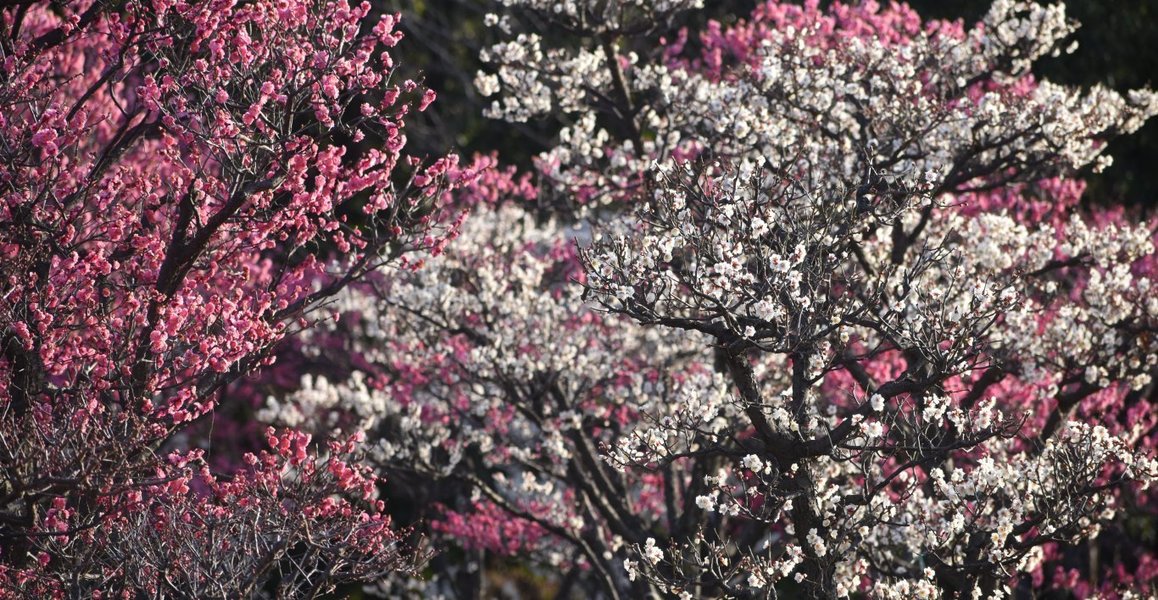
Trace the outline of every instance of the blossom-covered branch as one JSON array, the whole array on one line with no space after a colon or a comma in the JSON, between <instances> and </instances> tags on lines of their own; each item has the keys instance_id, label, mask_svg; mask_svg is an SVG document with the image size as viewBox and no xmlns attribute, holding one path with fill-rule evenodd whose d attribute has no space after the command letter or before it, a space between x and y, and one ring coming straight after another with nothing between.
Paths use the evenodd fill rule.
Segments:
<instances>
[{"instance_id":1,"label":"blossom-covered branch","mask_svg":"<svg viewBox=\"0 0 1158 600\"><path fill-rule=\"evenodd\" d=\"M99 2L17 3L0 9L0 427L0 588L18 596L69 597L101 593L261 596L272 578L288 593L309 596L339 583L377 577L384 571L413 568L422 556L402 553L399 538L373 497L373 478L342 462L339 448L307 450L304 437L270 438L274 446L292 441L295 455L286 462L271 454L228 481L191 467L202 460L186 435L193 421L212 415L229 383L271 361L271 348L311 320L312 310L362 275L411 251L442 245L457 222L440 206L445 191L474 175L450 156L426 164L404 156L403 117L431 102L434 94L409 81L392 81L391 49L399 40L395 15L368 22L369 5L319 2ZM368 135L382 141L380 149L366 146ZM356 486L336 468L358 474Z\"/></svg>"}]
</instances>

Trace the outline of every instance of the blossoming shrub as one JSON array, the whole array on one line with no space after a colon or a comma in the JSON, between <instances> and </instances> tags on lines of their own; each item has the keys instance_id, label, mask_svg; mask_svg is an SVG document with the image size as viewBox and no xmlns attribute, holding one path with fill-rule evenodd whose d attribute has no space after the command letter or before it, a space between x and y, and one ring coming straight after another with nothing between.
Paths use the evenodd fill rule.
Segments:
<instances>
[{"instance_id":1,"label":"blossoming shrub","mask_svg":"<svg viewBox=\"0 0 1158 600\"><path fill-rule=\"evenodd\" d=\"M0 10L0 541L0 595L23 597L315 595L344 582L365 580L421 564L422 553L406 552L375 494L375 475L360 467L354 446L311 447L300 433L286 432L268 438L273 451L251 456L228 478L210 471L185 434L194 423L211 417L224 391L238 377L268 363L274 344L312 322L311 310L353 280L409 251L439 246L455 224L439 206L446 188L471 175L448 157L423 166L401 154L403 117L434 98L411 81L391 82L395 16L366 21L370 6L312 0L238 3L129 0L125 2L14 3ZM369 149L362 141L372 134L382 147Z\"/></svg>"}]
</instances>

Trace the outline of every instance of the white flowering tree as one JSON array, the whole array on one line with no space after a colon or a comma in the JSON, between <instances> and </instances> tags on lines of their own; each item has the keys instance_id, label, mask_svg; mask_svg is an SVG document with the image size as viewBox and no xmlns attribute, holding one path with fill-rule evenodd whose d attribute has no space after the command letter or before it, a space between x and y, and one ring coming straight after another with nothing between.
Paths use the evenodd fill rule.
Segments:
<instances>
[{"instance_id":1,"label":"white flowering tree","mask_svg":"<svg viewBox=\"0 0 1158 600\"><path fill-rule=\"evenodd\" d=\"M562 124L558 145L539 158L540 189L496 171L459 195L467 216L460 238L430 254L422 268L388 272L341 297L343 317L315 345L341 344L344 353L322 352L299 393L271 401L263 415L272 422L368 432L380 466L430 486L436 533L473 552L519 560L565 594L619 598L643 593L679 597L1000 597L1013 589L1064 585L1080 573L1090 592L1153 594L1154 558L1146 554L1122 568L1073 567L1064 548L1088 542L1132 506L1144 505L1157 472L1152 378L1158 358L1154 231L1120 212L1080 209L1080 173L1106 164L1105 139L1132 131L1158 110L1155 93L1068 89L1028 75L1035 59L1064 48L1075 26L1058 7L999 0L976 28L922 20L905 7L765 3L733 26L710 23L696 36L678 28L697 2L509 0L486 21L509 39L483 54L494 68L477 76L480 92L497 96L489 115L510 120L553 119ZM485 574L443 559L425 593L476 594Z\"/></svg>"},{"instance_id":2,"label":"white flowering tree","mask_svg":"<svg viewBox=\"0 0 1158 600\"><path fill-rule=\"evenodd\" d=\"M892 226L918 210L920 193L898 206L859 208L853 196L805 193L794 180L679 170L667 175L640 216L639 230L602 241L584 255L593 291L607 309L640 322L710 335L735 386L730 426L714 432L695 420L644 425L624 437L609 457L616 463L645 470L690 457L732 464L710 477L696 499L698 508L721 519L685 544L673 540L669 558L644 546L647 572L670 591L700 584L708 573L728 593L767 586L789 574L818 597L840 597L867 586L879 597L940 596L942 590L992 597L1010 573L1035 568L1039 545L1091 533L1106 516L1105 490L1126 479L1151 480L1157 472L1154 461L1134 451L1137 435L1112 436L1104 425L1066 418L1071 406L1112 386L1097 365L1108 365L1123 387L1147 385L1154 348L1129 332L1153 329L1155 315L1146 308L1152 285L1129 272L1154 253L1147 230L1093 232L1073 221L1063 252L1051 227L1031 232L1005 215L941 216L960 207L935 208L919 244L894 263ZM1123 265L1113 291L1099 288L1096 302L1077 301L1057 288L1055 278L1064 263L1070 275ZM737 551L726 521L742 523L760 533L745 551ZM1106 301L1121 309L1120 319L1101 319ZM1099 252L1111 258L1104 268L1095 261L1071 260ZM1063 346L1088 340L1088 352Z\"/></svg>"}]
</instances>

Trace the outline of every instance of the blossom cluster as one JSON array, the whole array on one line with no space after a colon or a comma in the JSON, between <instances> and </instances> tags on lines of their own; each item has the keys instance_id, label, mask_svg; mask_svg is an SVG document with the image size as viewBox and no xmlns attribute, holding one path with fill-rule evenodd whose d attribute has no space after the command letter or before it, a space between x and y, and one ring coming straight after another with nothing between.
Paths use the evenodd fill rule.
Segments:
<instances>
[{"instance_id":1,"label":"blossom cluster","mask_svg":"<svg viewBox=\"0 0 1158 600\"><path fill-rule=\"evenodd\" d=\"M709 148L713 157L760 158L807 179L809 189L856 181L873 196L935 180L937 192L963 187L995 166L1006 167L1017 179L1034 179L1109 160L1096 137L1132 132L1158 109L1155 94L1141 90L1122 95L1099 86L1085 92L1035 80L1027 72L1034 60L1059 49L1074 27L1061 6L1009 1L996 2L978 26L965 32L959 24L935 22L924 27L915 13L905 8L878 11L875 2L861 7L836 6L824 14L814 2L802 7L772 2L758 7L751 20L725 29L716 24L701 35L702 52L687 52L687 34L650 30L633 38L604 36L601 44L575 42L569 36L554 36L555 46L548 45L540 32L510 32L511 38L482 53L497 71L479 73L480 90L500 94L489 114L519 121L535 116L566 116L559 145L540 157L544 173L581 197L616 198L615 189L638 187L637 173L653 159L697 156ZM686 7L672 5L657 22L673 18ZM562 31L571 32L581 24L569 23Z\"/></svg>"}]
</instances>

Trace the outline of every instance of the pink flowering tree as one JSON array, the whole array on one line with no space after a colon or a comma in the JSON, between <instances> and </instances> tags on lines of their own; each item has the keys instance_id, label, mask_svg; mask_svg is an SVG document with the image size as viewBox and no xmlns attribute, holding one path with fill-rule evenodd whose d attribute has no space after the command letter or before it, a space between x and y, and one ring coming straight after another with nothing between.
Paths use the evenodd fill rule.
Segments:
<instances>
[{"instance_id":1,"label":"pink flowering tree","mask_svg":"<svg viewBox=\"0 0 1158 600\"><path fill-rule=\"evenodd\" d=\"M497 170L460 192L454 204L470 213L457 240L426 253L419 271L385 269L338 295L342 318L310 333L316 366L293 394L269 398L261 418L337 439L359 430L371 439L370 458L388 472L404 473L432 489L432 532L476 556L506 556L565 592L594 596L984 598L1060 586L1120 598L1154 593L1155 557L1123 538L1115 551L1138 559L1074 562L1074 550L1116 543L1104 535L1153 500L1155 424L1152 377L1158 361L1154 231L1123 211L1081 209L1078 175L1105 164L1104 140L1133 131L1158 110L1155 93L1069 89L1028 75L1035 59L1065 48L1073 27L1062 7L998 0L978 26L923 21L905 6L762 3L749 18L728 26L712 22L696 35L673 27L701 2L512 1L486 21L508 39L483 54L493 67L476 78L481 93L497 96L489 115L510 120L553 119L561 124L557 145L538 159L539 187ZM486 583L484 569L445 561L429 581L382 581L382 591L473 594Z\"/></svg>"},{"instance_id":2,"label":"pink flowering tree","mask_svg":"<svg viewBox=\"0 0 1158 600\"><path fill-rule=\"evenodd\" d=\"M447 157L425 165L403 155L403 118L434 98L412 81L391 81L395 16L367 19L370 5L303 1L236 3L132 0L127 2L5 3L0 14L0 597L312 597L345 582L365 581L422 564L424 553L409 551L378 498L376 475L365 468L356 435L316 447L302 432L269 432L270 450L240 458L235 473L211 473L189 426L211 417L232 381L271 362L274 344L313 324L313 310L352 281L419 248L438 247L455 225L440 203L446 190L472 175Z\"/></svg>"}]
</instances>

